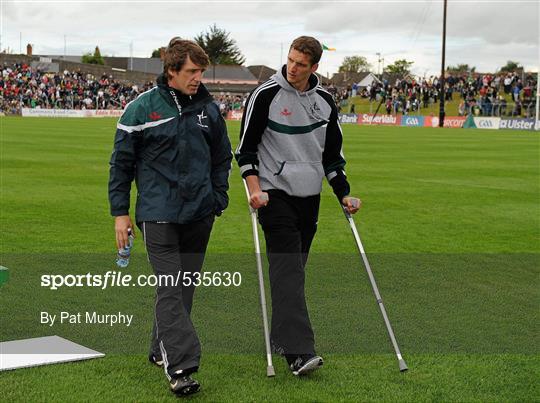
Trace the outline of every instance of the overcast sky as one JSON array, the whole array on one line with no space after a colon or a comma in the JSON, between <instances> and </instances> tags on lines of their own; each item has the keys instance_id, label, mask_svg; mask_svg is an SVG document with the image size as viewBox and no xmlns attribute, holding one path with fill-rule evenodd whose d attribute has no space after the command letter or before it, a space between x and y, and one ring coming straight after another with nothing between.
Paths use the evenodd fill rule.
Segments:
<instances>
[{"instance_id":1,"label":"overcast sky","mask_svg":"<svg viewBox=\"0 0 540 403\"><path fill-rule=\"evenodd\" d=\"M275 68L285 61L290 42L299 35L313 35L327 46L336 48L336 52L325 52L318 71L324 75L336 72L345 56L359 55L367 58L376 73L379 66L376 53L381 53L385 66L401 58L414 61L413 72L420 76L434 74L440 72L443 0L385 1L257 1L127 1L123 2L111 1L1 1L1 48L18 53L21 46L24 53L28 42L34 45L34 54L63 54L65 41L68 55L78 55L92 51L97 44L104 56L130 56L130 43L133 43L133 56L149 57L153 49L166 45L173 35L191 39L214 23L229 32L246 58L246 65L263 64ZM468 1L448 0L446 65L466 63L483 72L493 72L511 60L521 63L530 71L537 71L540 63L539 36L539 0L519 1Z\"/></svg>"}]
</instances>

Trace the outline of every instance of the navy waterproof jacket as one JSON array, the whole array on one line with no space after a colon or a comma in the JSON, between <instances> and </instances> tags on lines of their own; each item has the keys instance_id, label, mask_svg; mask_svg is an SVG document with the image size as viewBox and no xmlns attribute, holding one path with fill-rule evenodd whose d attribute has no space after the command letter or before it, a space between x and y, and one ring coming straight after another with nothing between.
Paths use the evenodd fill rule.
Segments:
<instances>
[{"instance_id":1,"label":"navy waterproof jacket","mask_svg":"<svg viewBox=\"0 0 540 403\"><path fill-rule=\"evenodd\" d=\"M217 106L203 84L188 103L179 109L164 78L160 75L157 86L140 95L127 106L118 123L110 165L109 196L111 215L116 216L129 215L131 182L135 179L137 189L136 222L149 221L160 221L183 224L199 220L211 214L219 215L228 205L228 180L232 157L231 147L225 124Z\"/></svg>"}]
</instances>

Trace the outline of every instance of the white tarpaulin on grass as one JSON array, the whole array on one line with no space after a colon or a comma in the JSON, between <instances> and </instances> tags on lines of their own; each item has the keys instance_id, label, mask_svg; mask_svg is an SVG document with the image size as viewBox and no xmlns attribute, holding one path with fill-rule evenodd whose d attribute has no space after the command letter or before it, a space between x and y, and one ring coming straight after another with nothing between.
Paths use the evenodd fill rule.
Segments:
<instances>
[{"instance_id":1,"label":"white tarpaulin on grass","mask_svg":"<svg viewBox=\"0 0 540 403\"><path fill-rule=\"evenodd\" d=\"M3 342L0 343L0 371L28 367L57 363L83 360L95 358L104 357L104 354L75 343L58 336L42 337L22 340Z\"/></svg>"}]
</instances>

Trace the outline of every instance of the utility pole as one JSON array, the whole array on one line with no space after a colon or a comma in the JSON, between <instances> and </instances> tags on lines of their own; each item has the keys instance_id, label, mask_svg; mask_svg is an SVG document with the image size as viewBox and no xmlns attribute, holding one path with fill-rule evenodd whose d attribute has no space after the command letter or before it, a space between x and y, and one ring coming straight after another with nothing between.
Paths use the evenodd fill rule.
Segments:
<instances>
[{"instance_id":1,"label":"utility pole","mask_svg":"<svg viewBox=\"0 0 540 403\"><path fill-rule=\"evenodd\" d=\"M446 27L447 5L447 0L444 0L443 25L442 51L441 73L440 86L441 89L440 94L440 100L439 123L439 127L444 127L445 109L445 57L446 33Z\"/></svg>"}]
</instances>

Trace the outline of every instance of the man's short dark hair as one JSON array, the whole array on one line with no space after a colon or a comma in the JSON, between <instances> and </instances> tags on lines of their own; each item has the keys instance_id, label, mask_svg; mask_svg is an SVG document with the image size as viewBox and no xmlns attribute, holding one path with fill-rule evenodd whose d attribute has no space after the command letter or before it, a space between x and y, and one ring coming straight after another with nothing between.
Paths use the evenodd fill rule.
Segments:
<instances>
[{"instance_id":1,"label":"man's short dark hair","mask_svg":"<svg viewBox=\"0 0 540 403\"><path fill-rule=\"evenodd\" d=\"M313 65L319 62L321 58L323 50L320 42L316 39L312 37L306 36L300 36L293 41L290 48L309 55L311 60L311 64Z\"/></svg>"},{"instance_id":2,"label":"man's short dark hair","mask_svg":"<svg viewBox=\"0 0 540 403\"><path fill-rule=\"evenodd\" d=\"M208 56L202 48L194 41L181 39L180 37L173 37L164 52L164 58L163 73L170 79L169 70L176 72L180 71L185 63L188 55L192 62L201 67L206 68L209 64L209 60Z\"/></svg>"}]
</instances>

